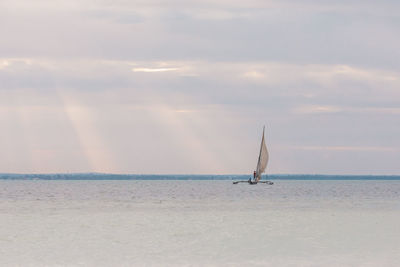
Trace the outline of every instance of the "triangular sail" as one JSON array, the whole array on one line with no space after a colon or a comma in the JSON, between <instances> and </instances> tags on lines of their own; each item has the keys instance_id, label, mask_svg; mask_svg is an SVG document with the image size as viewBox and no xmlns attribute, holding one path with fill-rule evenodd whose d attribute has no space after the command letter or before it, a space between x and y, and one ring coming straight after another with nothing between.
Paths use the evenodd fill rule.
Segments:
<instances>
[{"instance_id":1,"label":"triangular sail","mask_svg":"<svg viewBox=\"0 0 400 267\"><path fill-rule=\"evenodd\" d=\"M261 144L259 157L258 160L256 171L256 175L255 180L257 182L261 179L261 175L265 170L267 166L269 158L269 156L267 148L265 142L264 136L265 126L263 130L263 131Z\"/></svg>"}]
</instances>

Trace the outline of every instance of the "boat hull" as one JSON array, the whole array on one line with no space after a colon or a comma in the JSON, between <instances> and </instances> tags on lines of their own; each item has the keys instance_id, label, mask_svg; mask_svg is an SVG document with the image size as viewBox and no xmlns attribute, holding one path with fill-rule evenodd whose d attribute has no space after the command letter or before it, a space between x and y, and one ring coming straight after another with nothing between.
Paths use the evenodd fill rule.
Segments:
<instances>
[{"instance_id":1,"label":"boat hull","mask_svg":"<svg viewBox=\"0 0 400 267\"><path fill-rule=\"evenodd\" d=\"M273 185L274 183L270 181L261 181L255 182L247 180L248 181L234 181L233 184L243 183L247 183L251 185L255 185L259 183L270 185Z\"/></svg>"}]
</instances>

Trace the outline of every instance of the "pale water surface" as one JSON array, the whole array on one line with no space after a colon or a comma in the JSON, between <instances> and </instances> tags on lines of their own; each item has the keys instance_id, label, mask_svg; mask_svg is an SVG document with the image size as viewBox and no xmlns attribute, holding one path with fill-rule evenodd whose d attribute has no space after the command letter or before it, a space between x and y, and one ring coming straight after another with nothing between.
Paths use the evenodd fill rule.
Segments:
<instances>
[{"instance_id":1,"label":"pale water surface","mask_svg":"<svg viewBox=\"0 0 400 267\"><path fill-rule=\"evenodd\" d=\"M288 181L276 180L273 186L263 185L251 186L246 184L232 185L231 181L45 181L0 180L0 266L398 266L400 259L400 181Z\"/></svg>"}]
</instances>

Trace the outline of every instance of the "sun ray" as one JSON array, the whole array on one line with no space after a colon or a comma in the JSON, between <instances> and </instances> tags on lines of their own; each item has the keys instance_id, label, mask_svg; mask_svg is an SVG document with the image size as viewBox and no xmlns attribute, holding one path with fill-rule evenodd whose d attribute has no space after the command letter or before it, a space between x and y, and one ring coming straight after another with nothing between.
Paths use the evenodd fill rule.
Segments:
<instances>
[{"instance_id":1,"label":"sun ray","mask_svg":"<svg viewBox=\"0 0 400 267\"><path fill-rule=\"evenodd\" d=\"M91 169L90 171L99 172L114 172L117 170L114 158L112 154L96 128L94 121L95 115L92 109L79 103L76 99L64 93L60 95L63 101L64 109L70 122L76 133L83 151L90 165Z\"/></svg>"}]
</instances>

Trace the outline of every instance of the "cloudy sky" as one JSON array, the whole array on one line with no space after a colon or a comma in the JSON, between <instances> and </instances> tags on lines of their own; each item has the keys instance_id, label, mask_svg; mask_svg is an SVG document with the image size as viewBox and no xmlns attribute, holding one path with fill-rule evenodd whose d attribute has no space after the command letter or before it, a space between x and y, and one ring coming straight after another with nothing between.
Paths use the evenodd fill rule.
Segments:
<instances>
[{"instance_id":1,"label":"cloudy sky","mask_svg":"<svg viewBox=\"0 0 400 267\"><path fill-rule=\"evenodd\" d=\"M400 2L393 0L374 1L342 0L331 1L301 0L286 1L278 0L188 0L182 1L136 0L0 0L0 172L90 172L182 174L216 174L251 173L255 168L263 124L266 124L266 139L270 154L268 173L375 174L400 174Z\"/></svg>"}]
</instances>

